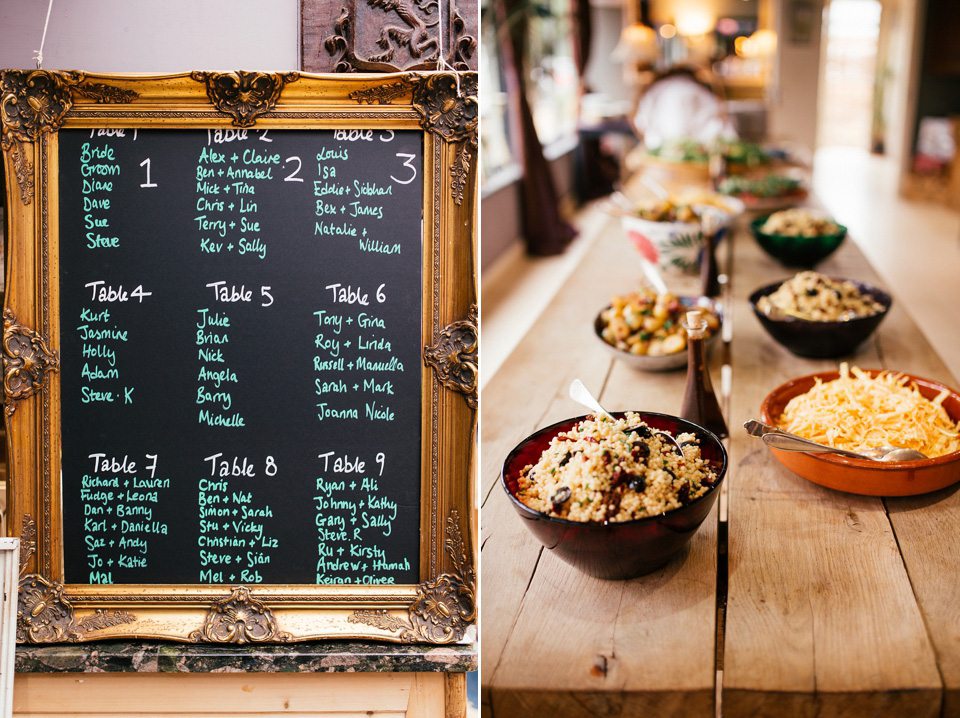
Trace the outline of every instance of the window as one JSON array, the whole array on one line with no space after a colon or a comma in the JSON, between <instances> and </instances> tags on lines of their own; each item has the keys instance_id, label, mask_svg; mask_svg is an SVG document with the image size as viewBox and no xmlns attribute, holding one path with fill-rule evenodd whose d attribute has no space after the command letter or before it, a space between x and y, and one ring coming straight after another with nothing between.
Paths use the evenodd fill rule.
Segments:
<instances>
[{"instance_id":1,"label":"window","mask_svg":"<svg viewBox=\"0 0 960 718\"><path fill-rule=\"evenodd\" d=\"M523 80L540 142L544 147L570 136L576 131L579 79L573 54L571 6L567 0L520 0L513 17L526 19L527 31L524 64L526 75ZM508 105L498 47L492 0L482 0L483 26L481 54L481 74L483 85L481 93L481 183L486 182L497 172L509 166L517 156L512 146L507 116Z\"/></svg>"}]
</instances>

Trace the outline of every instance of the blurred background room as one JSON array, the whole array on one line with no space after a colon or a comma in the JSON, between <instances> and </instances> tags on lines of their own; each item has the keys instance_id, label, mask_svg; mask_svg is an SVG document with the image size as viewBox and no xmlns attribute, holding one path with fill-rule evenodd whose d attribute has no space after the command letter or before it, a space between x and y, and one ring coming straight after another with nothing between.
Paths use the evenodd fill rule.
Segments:
<instances>
[{"instance_id":1,"label":"blurred background room","mask_svg":"<svg viewBox=\"0 0 960 718\"><path fill-rule=\"evenodd\" d=\"M957 332L936 332L945 317L937 313L960 300L960 291L947 273L960 268L960 169L954 161L960 100L960 46L951 40L960 28L960 6L948 0L483 0L481 187L484 345L483 382L488 381L608 218L600 207L614 191L643 186L636 179L645 173L663 182L697 180L697 168L682 166L693 135L683 120L707 135L737 138L741 152L757 143L785 154L825 209L844 225L883 278L892 284L940 354L950 358ZM688 71L702 98L657 91L665 75ZM938 255L939 279L920 257ZM714 125L703 119L715 111Z\"/></svg>"}]
</instances>

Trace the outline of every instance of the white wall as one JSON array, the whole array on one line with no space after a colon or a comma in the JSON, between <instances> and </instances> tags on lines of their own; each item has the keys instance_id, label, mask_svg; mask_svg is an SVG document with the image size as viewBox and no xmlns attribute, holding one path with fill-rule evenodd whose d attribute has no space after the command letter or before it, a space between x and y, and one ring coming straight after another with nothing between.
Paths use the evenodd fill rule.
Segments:
<instances>
[{"instance_id":1,"label":"white wall","mask_svg":"<svg viewBox=\"0 0 960 718\"><path fill-rule=\"evenodd\" d=\"M893 71L888 94L889 140L889 154L897 159L902 180L911 169L914 143L914 129L917 118L917 109L922 61L924 32L926 21L926 0L884 0L885 12L891 3L895 4L895 26L892 31L891 44L891 63Z\"/></svg>"},{"instance_id":2,"label":"white wall","mask_svg":"<svg viewBox=\"0 0 960 718\"><path fill-rule=\"evenodd\" d=\"M896 160L902 171L906 170L912 157L913 128L916 117L916 91L919 80L922 43L922 13L918 0L882 0L883 7L881 37L885 31L888 39L887 66L891 73L886 86L884 109L887 126L885 137L887 154Z\"/></svg>"},{"instance_id":3,"label":"white wall","mask_svg":"<svg viewBox=\"0 0 960 718\"><path fill-rule=\"evenodd\" d=\"M43 51L43 68L107 73L114 72L174 73L195 70L251 70L290 71L299 69L299 0L54 0ZM40 46L49 0L0 0L0 68L32 69L36 67L34 53Z\"/></svg>"},{"instance_id":4,"label":"white wall","mask_svg":"<svg viewBox=\"0 0 960 718\"><path fill-rule=\"evenodd\" d=\"M768 97L769 115L768 129L772 138L799 142L811 152L816 148L816 127L818 90L820 77L822 0L812 0L815 11L811 37L807 44L794 44L790 38L789 21L790 3L783 0L776 0L776 28L778 39L777 79L772 97Z\"/></svg>"},{"instance_id":5,"label":"white wall","mask_svg":"<svg viewBox=\"0 0 960 718\"><path fill-rule=\"evenodd\" d=\"M591 53L585 75L585 81L591 91L604 94L614 100L624 100L633 102L636 90L624 81L623 63L611 59L611 53L618 43L623 23L622 16L623 12L621 6L592 6L591 10L592 30L592 42Z\"/></svg>"}]
</instances>

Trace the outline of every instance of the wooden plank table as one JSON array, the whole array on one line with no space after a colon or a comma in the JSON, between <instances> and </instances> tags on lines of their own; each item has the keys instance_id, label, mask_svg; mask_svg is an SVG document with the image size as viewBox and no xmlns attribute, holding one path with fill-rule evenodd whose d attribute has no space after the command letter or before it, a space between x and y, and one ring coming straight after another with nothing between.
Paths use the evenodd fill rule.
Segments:
<instances>
[{"instance_id":1,"label":"wooden plank table","mask_svg":"<svg viewBox=\"0 0 960 718\"><path fill-rule=\"evenodd\" d=\"M758 417L762 397L786 379L836 367L837 362L796 358L768 337L745 302L752 289L793 274L763 253L742 226L719 256L731 279L725 287L728 351L713 351L711 365L715 388L725 386L724 408L730 430L730 466L719 502L689 546L659 571L630 581L606 581L585 576L544 550L517 517L498 482L500 466L508 451L532 431L560 419L586 412L566 397L571 380L579 376L609 410L641 409L678 414L685 385L685 371L642 374L609 357L592 334L592 319L611 296L637 287L639 264L616 219L610 218L575 271L482 393L482 708L484 716L705 716L960 715L960 491L955 487L917 498L883 499L855 496L819 487L782 468L762 445L739 428L747 418ZM899 369L958 386L902 307L895 304L879 331L848 360L862 367ZM855 243L849 240L818 270L880 284ZM695 293L700 281L668 279L673 291Z\"/></svg>"}]
</instances>

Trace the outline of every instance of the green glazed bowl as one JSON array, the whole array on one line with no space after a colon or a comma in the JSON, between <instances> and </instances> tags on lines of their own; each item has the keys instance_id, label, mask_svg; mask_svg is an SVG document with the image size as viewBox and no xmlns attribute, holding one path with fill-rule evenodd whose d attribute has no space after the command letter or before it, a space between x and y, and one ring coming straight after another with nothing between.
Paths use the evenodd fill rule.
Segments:
<instances>
[{"instance_id":1,"label":"green glazed bowl","mask_svg":"<svg viewBox=\"0 0 960 718\"><path fill-rule=\"evenodd\" d=\"M765 216L751 221L750 228L757 242L766 252L786 266L810 268L830 255L842 244L847 234L847 228L838 224L839 229L836 233L807 237L762 233L761 228L769 216Z\"/></svg>"}]
</instances>

